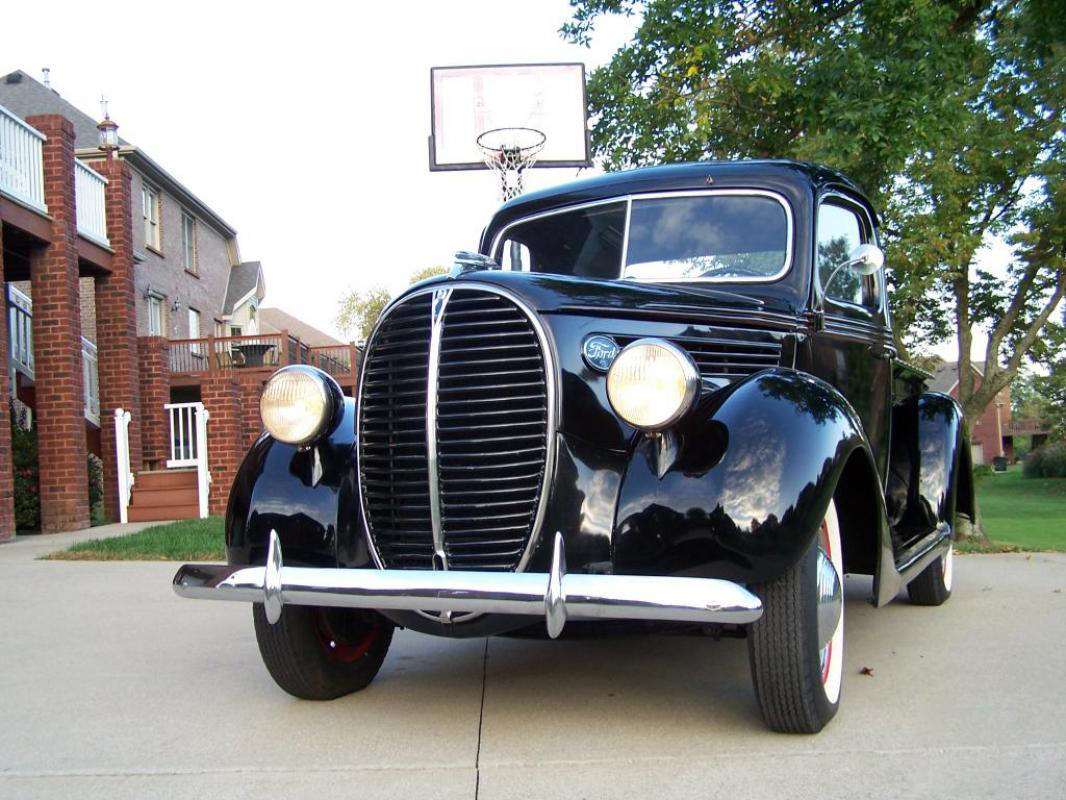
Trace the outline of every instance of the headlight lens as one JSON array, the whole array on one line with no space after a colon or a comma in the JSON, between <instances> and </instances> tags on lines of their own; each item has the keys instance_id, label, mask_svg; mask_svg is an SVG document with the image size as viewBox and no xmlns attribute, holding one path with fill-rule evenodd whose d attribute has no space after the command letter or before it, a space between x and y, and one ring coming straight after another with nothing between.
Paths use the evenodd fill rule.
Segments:
<instances>
[{"instance_id":1,"label":"headlight lens","mask_svg":"<svg viewBox=\"0 0 1066 800\"><path fill-rule=\"evenodd\" d=\"M308 444L323 433L333 415L333 398L325 377L318 369L302 366L290 366L280 370L271 377L263 391L260 401L261 418L266 429L274 439L291 444Z\"/></svg>"},{"instance_id":2,"label":"headlight lens","mask_svg":"<svg viewBox=\"0 0 1066 800\"><path fill-rule=\"evenodd\" d=\"M612 407L624 420L635 427L650 431L662 430L677 421L691 408L697 397L699 388L699 374L690 356L681 349L667 341L655 339L643 339L630 344L616 357L607 375L607 394Z\"/></svg>"}]
</instances>

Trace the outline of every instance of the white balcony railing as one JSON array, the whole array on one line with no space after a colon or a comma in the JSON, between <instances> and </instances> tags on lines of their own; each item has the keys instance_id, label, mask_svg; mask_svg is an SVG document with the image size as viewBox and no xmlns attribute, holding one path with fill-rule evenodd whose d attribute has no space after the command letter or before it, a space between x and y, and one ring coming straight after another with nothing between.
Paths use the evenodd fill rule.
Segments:
<instances>
[{"instance_id":1,"label":"white balcony railing","mask_svg":"<svg viewBox=\"0 0 1066 800\"><path fill-rule=\"evenodd\" d=\"M44 196L44 187L42 145L46 137L0 105L0 191L24 204L47 214Z\"/></svg>"},{"instance_id":2,"label":"white balcony railing","mask_svg":"<svg viewBox=\"0 0 1066 800\"><path fill-rule=\"evenodd\" d=\"M110 246L107 234L105 203L105 189L107 179L81 162L75 160L75 197L77 230L79 234L99 244Z\"/></svg>"},{"instance_id":3,"label":"white balcony railing","mask_svg":"<svg viewBox=\"0 0 1066 800\"><path fill-rule=\"evenodd\" d=\"M13 285L8 283L8 324L10 369L21 373L31 380L35 379L32 318L33 314L32 299ZM98 356L96 345L86 338L81 337L84 399L84 417L95 425L100 426L100 408ZM15 381L11 380L11 389L13 396L16 390Z\"/></svg>"},{"instance_id":4,"label":"white balcony railing","mask_svg":"<svg viewBox=\"0 0 1066 800\"><path fill-rule=\"evenodd\" d=\"M34 374L34 360L32 318L32 299L12 284L8 284L9 357L13 368L33 380Z\"/></svg>"}]
</instances>

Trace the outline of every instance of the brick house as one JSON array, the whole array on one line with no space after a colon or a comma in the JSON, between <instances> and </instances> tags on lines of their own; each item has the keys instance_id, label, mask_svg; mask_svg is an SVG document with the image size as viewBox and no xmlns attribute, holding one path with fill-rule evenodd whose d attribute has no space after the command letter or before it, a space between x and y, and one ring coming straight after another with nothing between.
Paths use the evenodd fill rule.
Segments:
<instances>
[{"instance_id":1,"label":"brick house","mask_svg":"<svg viewBox=\"0 0 1066 800\"><path fill-rule=\"evenodd\" d=\"M971 446L974 465L990 463L994 457L1005 457L1013 461L1013 422L1012 418L1010 384L1000 391L977 419L971 420ZM948 362L937 367L930 388L934 391L942 392L958 399L959 385L958 362ZM984 371L984 362L971 362L976 388L980 386Z\"/></svg>"},{"instance_id":2,"label":"brick house","mask_svg":"<svg viewBox=\"0 0 1066 800\"><path fill-rule=\"evenodd\" d=\"M258 311L267 291L261 263L241 261L236 232L209 207L139 148L120 139L114 149L102 150L96 121L20 70L0 78L0 269L5 285L9 324L0 327L0 359L11 366L0 374L0 392L31 410L38 434L42 531L49 532L85 527L89 520L86 455L94 451L103 459L106 513L115 520L120 505L114 410L129 411L129 464L136 476L130 519L153 519L195 515L199 498L194 469L167 469L190 456L182 422L190 404L203 403L209 413L206 460L214 488L209 494L210 513L221 513L239 460L260 432L256 399L264 381L282 363L314 363L331 372L350 393L355 387L356 348L336 341L313 345L286 328L261 328ZM11 445L9 426L0 423L0 541L13 534Z\"/></svg>"}]
</instances>

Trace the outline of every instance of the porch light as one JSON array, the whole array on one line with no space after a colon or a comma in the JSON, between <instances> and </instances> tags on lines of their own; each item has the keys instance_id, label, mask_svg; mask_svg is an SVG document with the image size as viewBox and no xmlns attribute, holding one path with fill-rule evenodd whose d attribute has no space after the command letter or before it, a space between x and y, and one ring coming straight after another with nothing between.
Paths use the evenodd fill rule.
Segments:
<instances>
[{"instance_id":1,"label":"porch light","mask_svg":"<svg viewBox=\"0 0 1066 800\"><path fill-rule=\"evenodd\" d=\"M97 125L99 140L99 149L109 153L119 150L117 131L118 126L109 116L106 99L101 98L101 105L104 115L104 119Z\"/></svg>"}]
</instances>

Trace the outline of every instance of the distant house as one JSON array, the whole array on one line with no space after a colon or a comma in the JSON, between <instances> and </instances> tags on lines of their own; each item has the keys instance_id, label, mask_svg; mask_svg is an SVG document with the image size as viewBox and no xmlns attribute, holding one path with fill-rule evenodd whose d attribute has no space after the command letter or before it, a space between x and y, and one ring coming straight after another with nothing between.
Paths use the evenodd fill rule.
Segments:
<instances>
[{"instance_id":1,"label":"distant house","mask_svg":"<svg viewBox=\"0 0 1066 800\"><path fill-rule=\"evenodd\" d=\"M260 313L260 319L261 327L264 332L278 332L286 330L295 335L302 341L314 347L344 347L345 343L278 308L261 308Z\"/></svg>"},{"instance_id":2,"label":"distant house","mask_svg":"<svg viewBox=\"0 0 1066 800\"><path fill-rule=\"evenodd\" d=\"M1012 417L1010 387L1009 383L986 407L984 411L977 419L971 420L971 445L974 464L990 463L995 457L1005 457L1010 461L1014 460L1015 436L1033 436L1033 447L1039 446L1046 437L1048 431L1039 421L1027 419L1016 419ZM942 392L958 399L959 391L959 372L957 362L947 362L936 368L930 388L934 391ZM984 375L985 361L971 362L976 388L980 386Z\"/></svg>"},{"instance_id":3,"label":"distant house","mask_svg":"<svg viewBox=\"0 0 1066 800\"><path fill-rule=\"evenodd\" d=\"M0 77L0 265L9 324L0 327L10 369L0 373L0 391L30 411L38 432L43 531L84 527L88 522L87 483L74 477L85 472L86 452L96 452L105 465L105 499L109 517L117 517L120 503L114 415L117 407L129 412L129 464L136 476L130 519L153 519L195 515L200 497L194 466L200 458L191 436L196 403L208 410L206 462L211 474L210 510L222 513L231 480L247 445L259 435L257 394L273 370L287 363L315 363L332 372L348 393L355 389L355 348L332 339L320 345L300 338L314 329L288 316L264 330L259 311L267 290L261 262L241 260L235 229L139 147L120 139L114 148L102 149L97 121L21 70ZM12 535L12 472L8 425L0 425L0 540Z\"/></svg>"}]
</instances>

